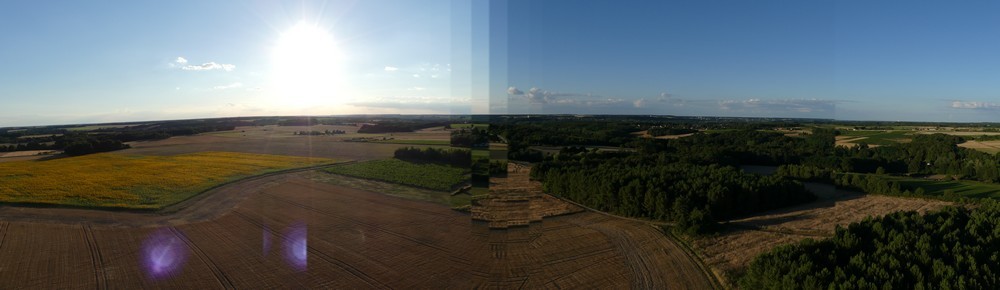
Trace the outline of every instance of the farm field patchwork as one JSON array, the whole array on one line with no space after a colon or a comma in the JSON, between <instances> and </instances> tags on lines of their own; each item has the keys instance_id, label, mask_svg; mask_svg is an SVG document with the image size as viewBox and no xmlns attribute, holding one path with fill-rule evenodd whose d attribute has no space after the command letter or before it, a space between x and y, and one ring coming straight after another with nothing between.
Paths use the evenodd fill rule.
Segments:
<instances>
[{"instance_id":1,"label":"farm field patchwork","mask_svg":"<svg viewBox=\"0 0 1000 290\"><path fill-rule=\"evenodd\" d=\"M394 159L376 160L338 166L325 169L326 172L350 176L384 181L419 187L435 190L446 191L450 190L457 185L468 181L468 169L445 165L425 163L415 163Z\"/></svg>"},{"instance_id":2,"label":"farm field patchwork","mask_svg":"<svg viewBox=\"0 0 1000 290\"><path fill-rule=\"evenodd\" d=\"M44 161L20 161L0 163L0 202L13 203L62 205L111 208L156 209L182 201L216 185L244 177L285 169L332 163L330 159L223 152L204 152L171 156L150 156L115 154L106 153Z\"/></svg>"}]
</instances>

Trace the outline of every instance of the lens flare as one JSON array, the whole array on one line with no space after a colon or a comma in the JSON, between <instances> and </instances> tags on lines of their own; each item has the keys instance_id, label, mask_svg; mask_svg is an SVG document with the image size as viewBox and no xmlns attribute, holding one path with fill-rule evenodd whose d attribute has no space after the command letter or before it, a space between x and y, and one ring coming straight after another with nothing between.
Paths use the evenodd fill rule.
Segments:
<instances>
[{"instance_id":1,"label":"lens flare","mask_svg":"<svg viewBox=\"0 0 1000 290\"><path fill-rule=\"evenodd\" d=\"M267 225L263 225L262 236L262 256L266 257L270 251L271 246L272 242L272 235L273 235L270 229Z\"/></svg>"},{"instance_id":2,"label":"lens flare","mask_svg":"<svg viewBox=\"0 0 1000 290\"><path fill-rule=\"evenodd\" d=\"M167 277L179 271L182 267L188 254L188 249L180 239L169 230L164 227L152 233L144 242L142 249L142 264L144 265L147 275L155 279Z\"/></svg>"},{"instance_id":3,"label":"lens flare","mask_svg":"<svg viewBox=\"0 0 1000 290\"><path fill-rule=\"evenodd\" d=\"M303 224L288 227L287 234L287 240L285 241L286 259L293 268L299 271L303 271L307 269L308 248L307 245L307 227Z\"/></svg>"}]
</instances>

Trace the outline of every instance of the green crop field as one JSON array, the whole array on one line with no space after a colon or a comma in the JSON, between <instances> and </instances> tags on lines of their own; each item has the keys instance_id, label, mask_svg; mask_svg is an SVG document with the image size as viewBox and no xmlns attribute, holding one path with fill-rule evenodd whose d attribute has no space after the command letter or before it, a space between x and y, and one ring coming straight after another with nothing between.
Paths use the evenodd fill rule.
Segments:
<instances>
[{"instance_id":1,"label":"green crop field","mask_svg":"<svg viewBox=\"0 0 1000 290\"><path fill-rule=\"evenodd\" d=\"M384 160L377 160L332 167L325 170L326 172L369 179L384 181L430 189L434 190L447 191L458 185L468 181L469 169L444 165L425 163L413 163L396 159L386 159Z\"/></svg>"},{"instance_id":2,"label":"green crop field","mask_svg":"<svg viewBox=\"0 0 1000 290\"><path fill-rule=\"evenodd\" d=\"M924 189L926 195L937 196L944 196L946 191L950 191L959 196L973 198L989 198L1000 199L1000 184L986 183L974 181L963 180L957 181L951 180L943 181L909 178L898 178L901 185L909 187L920 187Z\"/></svg>"}]
</instances>

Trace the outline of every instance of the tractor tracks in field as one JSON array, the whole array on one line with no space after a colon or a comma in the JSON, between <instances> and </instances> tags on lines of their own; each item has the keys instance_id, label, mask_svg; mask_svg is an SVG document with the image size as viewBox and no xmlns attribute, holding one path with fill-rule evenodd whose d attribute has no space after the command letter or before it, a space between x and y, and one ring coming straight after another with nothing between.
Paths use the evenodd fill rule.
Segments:
<instances>
[{"instance_id":1,"label":"tractor tracks in field","mask_svg":"<svg viewBox=\"0 0 1000 290\"><path fill-rule=\"evenodd\" d=\"M95 273L96 289L108 289L108 275L105 266L104 256L102 254L94 236L91 226L86 224L82 226L82 230L86 244L91 256L92 263Z\"/></svg>"},{"instance_id":2,"label":"tractor tracks in field","mask_svg":"<svg viewBox=\"0 0 1000 290\"><path fill-rule=\"evenodd\" d=\"M322 252L307 244L306 248L309 253L321 259L346 271L360 280L364 282L374 289L390 289L390 287L350 264ZM263 229L266 228L264 224L238 211L233 211L234 216L236 216L254 225ZM291 238L281 232L272 231L271 233L288 242L293 242Z\"/></svg>"},{"instance_id":3,"label":"tractor tracks in field","mask_svg":"<svg viewBox=\"0 0 1000 290\"><path fill-rule=\"evenodd\" d=\"M221 286L226 289L236 289L231 280L205 252L188 238L185 234L173 227L168 227L169 231L186 244L204 264L206 264L213 273L215 277Z\"/></svg>"},{"instance_id":4,"label":"tractor tracks in field","mask_svg":"<svg viewBox=\"0 0 1000 290\"><path fill-rule=\"evenodd\" d=\"M4 222L0 221L0 248L2 248L7 232L10 223L8 222Z\"/></svg>"}]
</instances>

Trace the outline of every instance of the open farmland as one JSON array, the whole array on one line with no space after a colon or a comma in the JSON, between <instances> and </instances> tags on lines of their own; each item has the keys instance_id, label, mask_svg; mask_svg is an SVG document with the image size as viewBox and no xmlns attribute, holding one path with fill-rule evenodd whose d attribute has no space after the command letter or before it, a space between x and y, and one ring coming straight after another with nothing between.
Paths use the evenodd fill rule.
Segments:
<instances>
[{"instance_id":1,"label":"open farmland","mask_svg":"<svg viewBox=\"0 0 1000 290\"><path fill-rule=\"evenodd\" d=\"M392 157L396 149L408 147L412 145L400 144L388 144L369 142L344 142L335 137L327 136L262 137L247 136L243 137L229 137L210 135L203 135L174 137L164 140L129 143L134 148L113 152L115 154L144 155L155 155L164 156L211 151L221 151L323 158L335 159L339 161L382 159Z\"/></svg>"},{"instance_id":2,"label":"open farmland","mask_svg":"<svg viewBox=\"0 0 1000 290\"><path fill-rule=\"evenodd\" d=\"M445 191L452 190L455 186L468 181L468 168L463 168L445 165L426 163L416 163L395 159L388 159L384 160L375 160L332 167L323 171L362 178L378 180L436 190Z\"/></svg>"},{"instance_id":3,"label":"open farmland","mask_svg":"<svg viewBox=\"0 0 1000 290\"><path fill-rule=\"evenodd\" d=\"M0 208L0 277L4 286L18 289L74 287L89 288L330 288L341 289L364 288L580 288L707 289L713 287L691 258L653 226L594 213L582 213L548 218L531 226L492 231L485 223L469 221L469 216L438 204L392 197L384 194L338 186L312 177L332 175L310 171L275 175L233 183L173 214L155 215L126 212L97 212L78 209ZM141 215L151 220L130 223Z\"/></svg>"},{"instance_id":4,"label":"open farmland","mask_svg":"<svg viewBox=\"0 0 1000 290\"><path fill-rule=\"evenodd\" d=\"M754 257L778 246L795 243L807 238L818 239L832 236L835 228L872 217L882 216L897 211L912 211L925 212L938 209L951 203L942 201L874 195L863 195L858 193L836 189L828 185L811 184L810 189L816 192L820 199L811 203L764 213L747 218L728 222L727 229L718 234L694 239L693 243L707 264L727 283L733 283Z\"/></svg>"},{"instance_id":5,"label":"open farmland","mask_svg":"<svg viewBox=\"0 0 1000 290\"><path fill-rule=\"evenodd\" d=\"M110 208L157 209L181 201L219 184L245 177L284 169L331 163L329 159L295 157L225 152L205 152L170 156L149 156L114 154L95 154L81 157L63 158L45 161L21 161L0 163L0 202L23 204L42 204Z\"/></svg>"}]
</instances>

